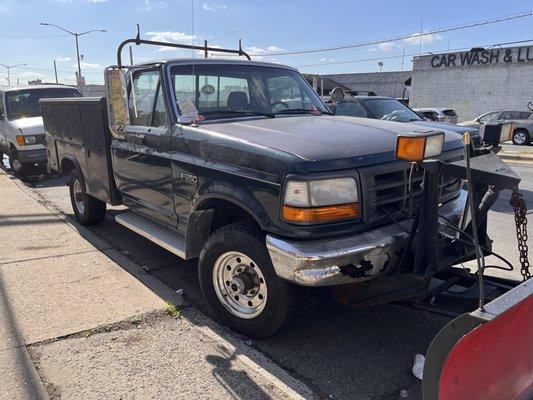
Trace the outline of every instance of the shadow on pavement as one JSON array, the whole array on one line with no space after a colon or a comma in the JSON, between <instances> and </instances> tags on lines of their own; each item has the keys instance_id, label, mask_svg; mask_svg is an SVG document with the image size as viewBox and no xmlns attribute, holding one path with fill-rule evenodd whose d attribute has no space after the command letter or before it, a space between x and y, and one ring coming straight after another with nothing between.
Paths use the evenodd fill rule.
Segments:
<instances>
[{"instance_id":1,"label":"shadow on pavement","mask_svg":"<svg viewBox=\"0 0 533 400\"><path fill-rule=\"evenodd\" d=\"M25 394L24 398L33 399L45 399L46 395L43 391L42 385L35 371L35 368L27 352L21 332L10 304L8 295L5 290L3 274L0 268L0 314L2 329L5 333L0 342L2 345L0 352L6 355L0 363L0 369L4 368L11 372L8 376L2 377L8 379L12 385L12 389L17 385L17 396L24 392ZM3 391L9 390L4 387ZM7 344L6 348L3 347Z\"/></svg>"}]
</instances>

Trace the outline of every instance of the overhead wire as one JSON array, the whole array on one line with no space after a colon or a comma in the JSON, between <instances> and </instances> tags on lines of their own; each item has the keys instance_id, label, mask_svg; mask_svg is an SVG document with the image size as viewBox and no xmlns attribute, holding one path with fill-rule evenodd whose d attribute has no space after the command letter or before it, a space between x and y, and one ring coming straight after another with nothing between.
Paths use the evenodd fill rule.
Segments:
<instances>
[{"instance_id":1,"label":"overhead wire","mask_svg":"<svg viewBox=\"0 0 533 400\"><path fill-rule=\"evenodd\" d=\"M476 27L503 22L526 17L533 16L533 11L528 11L522 13L498 17L490 19L480 20L459 25L439 28L417 33L401 35L398 36L355 43L347 44L342 44L319 48L285 51L280 51L268 52L260 54L249 54L251 55L267 57L265 56L274 56L297 55L314 53L348 49L398 41L409 39L411 40L426 36Z\"/></svg>"}]
</instances>

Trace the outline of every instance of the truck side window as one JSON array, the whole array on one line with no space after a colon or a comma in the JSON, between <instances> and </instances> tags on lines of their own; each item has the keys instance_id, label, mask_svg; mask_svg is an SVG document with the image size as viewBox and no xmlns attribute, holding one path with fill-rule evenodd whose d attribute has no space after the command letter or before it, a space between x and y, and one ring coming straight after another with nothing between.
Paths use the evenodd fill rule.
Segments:
<instances>
[{"instance_id":1,"label":"truck side window","mask_svg":"<svg viewBox=\"0 0 533 400\"><path fill-rule=\"evenodd\" d=\"M4 106L3 95L4 94L0 93L0 120L4 119Z\"/></svg>"},{"instance_id":2,"label":"truck side window","mask_svg":"<svg viewBox=\"0 0 533 400\"><path fill-rule=\"evenodd\" d=\"M155 70L134 73L133 78L133 83L130 88L128 99L131 125L151 126L152 112L156 98L156 92L158 88L159 78L159 72Z\"/></svg>"}]
</instances>

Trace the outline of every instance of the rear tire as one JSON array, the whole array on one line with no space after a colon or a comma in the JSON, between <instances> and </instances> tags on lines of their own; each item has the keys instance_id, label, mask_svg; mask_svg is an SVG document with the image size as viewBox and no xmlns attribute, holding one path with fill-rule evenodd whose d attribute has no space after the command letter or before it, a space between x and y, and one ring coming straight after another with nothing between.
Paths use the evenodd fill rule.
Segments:
<instances>
[{"instance_id":1,"label":"rear tire","mask_svg":"<svg viewBox=\"0 0 533 400\"><path fill-rule=\"evenodd\" d=\"M71 172L69 180L69 189L71 202L76 218L80 224L85 226L98 224L105 218L106 210L106 203L86 193L86 186L82 174L76 169Z\"/></svg>"},{"instance_id":2,"label":"rear tire","mask_svg":"<svg viewBox=\"0 0 533 400\"><path fill-rule=\"evenodd\" d=\"M276 274L265 245L264 237L259 230L245 223L234 223L220 228L211 235L201 251L199 262L199 279L202 292L210 311L220 323L237 332L252 338L264 338L270 336L282 328L297 308L297 287L279 278Z\"/></svg>"},{"instance_id":3,"label":"rear tire","mask_svg":"<svg viewBox=\"0 0 533 400\"><path fill-rule=\"evenodd\" d=\"M530 143L530 137L528 131L524 129L519 129L512 133L514 134L513 135L512 140L514 145L529 145Z\"/></svg>"}]
</instances>

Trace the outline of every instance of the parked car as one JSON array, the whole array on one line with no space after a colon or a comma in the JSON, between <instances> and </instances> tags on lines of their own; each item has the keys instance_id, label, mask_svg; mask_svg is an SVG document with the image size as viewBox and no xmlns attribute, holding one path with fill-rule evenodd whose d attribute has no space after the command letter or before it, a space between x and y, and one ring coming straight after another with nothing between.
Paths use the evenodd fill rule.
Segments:
<instances>
[{"instance_id":1,"label":"parked car","mask_svg":"<svg viewBox=\"0 0 533 400\"><path fill-rule=\"evenodd\" d=\"M458 118L456 111L452 108L414 108L413 110L416 112L432 112L436 113L437 121L452 124L457 124Z\"/></svg>"},{"instance_id":2,"label":"parked car","mask_svg":"<svg viewBox=\"0 0 533 400\"><path fill-rule=\"evenodd\" d=\"M39 100L45 98L70 97L80 97L81 93L73 87L58 85L37 85L22 87L6 87L0 88L0 161L3 153L8 155L11 168L19 175L24 176L45 172L47 157L45 146L45 136L43 122L39 106Z\"/></svg>"},{"instance_id":3,"label":"parked car","mask_svg":"<svg viewBox=\"0 0 533 400\"><path fill-rule=\"evenodd\" d=\"M476 128L459 126L454 124L448 124L440 122L427 121L414 111L395 99L387 97L375 96L345 96L344 91L341 89L332 91L330 103L327 104L329 108L335 115L380 119L401 122L406 122L431 128L456 132L462 135L467 132L471 134L474 145L477 146L481 145L481 141L479 137L479 130Z\"/></svg>"},{"instance_id":4,"label":"parked car","mask_svg":"<svg viewBox=\"0 0 533 400\"><path fill-rule=\"evenodd\" d=\"M457 125L472 127L479 127L487 122L516 121L516 126L513 132L512 140L515 145L526 145L530 144L533 137L533 111L515 111L503 110L501 111L496 111L485 113L473 120L460 123Z\"/></svg>"},{"instance_id":5,"label":"parked car","mask_svg":"<svg viewBox=\"0 0 533 400\"><path fill-rule=\"evenodd\" d=\"M529 118L533 115L533 111L511 111L507 110L505 111L494 111L483 114L473 120L465 121L457 124L463 126L477 127L478 128L482 125L487 122L494 122L514 120L524 120Z\"/></svg>"},{"instance_id":6,"label":"parked car","mask_svg":"<svg viewBox=\"0 0 533 400\"><path fill-rule=\"evenodd\" d=\"M103 221L107 204L124 204L130 209L115 216L116 221L186 260L198 258L200 287L211 313L227 327L251 337L268 337L280 328L298 306L295 285L326 286L363 282L394 272L408 234L399 221L409 219L408 185L410 162L394 158L397 134L420 135L417 126L385 121L334 116L296 69L272 63L213 59L177 59L135 65L126 72L115 68L107 69L106 86L111 91L106 98L50 99L41 102L46 129L50 168L68 174L71 200L76 218L85 226ZM465 196L460 179L450 178L440 182L439 214L458 222L462 216ZM461 136L447 130L442 137L444 150L438 157L444 160L460 160L464 154ZM78 121L66 118L65 110L77 110ZM422 187L414 184L411 198L418 197ZM418 174L413 182L421 182Z\"/></svg>"},{"instance_id":7,"label":"parked car","mask_svg":"<svg viewBox=\"0 0 533 400\"><path fill-rule=\"evenodd\" d=\"M438 122L439 120L438 114L436 111L430 110L414 110L415 112L421 116L424 120L429 121L433 121Z\"/></svg>"}]
</instances>

